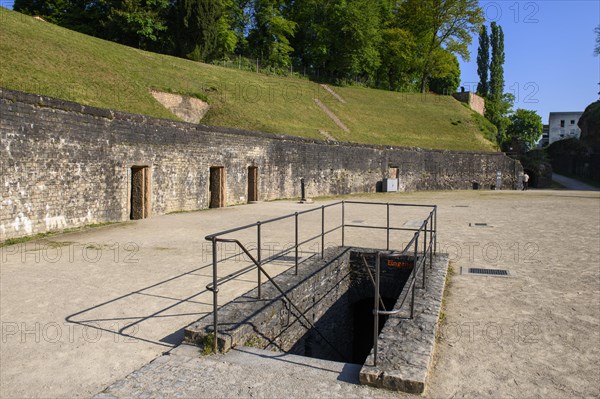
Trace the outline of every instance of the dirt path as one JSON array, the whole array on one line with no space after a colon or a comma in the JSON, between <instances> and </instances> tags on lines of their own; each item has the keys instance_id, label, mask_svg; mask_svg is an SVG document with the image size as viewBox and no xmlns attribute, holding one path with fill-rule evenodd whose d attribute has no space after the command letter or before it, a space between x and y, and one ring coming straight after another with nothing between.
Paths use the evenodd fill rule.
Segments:
<instances>
[{"instance_id":1,"label":"dirt path","mask_svg":"<svg viewBox=\"0 0 600 399\"><path fill-rule=\"evenodd\" d=\"M345 132L349 134L350 130L329 108L318 99L314 99L315 102L320 109L341 129Z\"/></svg>"},{"instance_id":2,"label":"dirt path","mask_svg":"<svg viewBox=\"0 0 600 399\"><path fill-rule=\"evenodd\" d=\"M600 191L600 188L596 187L568 177L553 173L552 176L552 180L567 188L571 190L590 191Z\"/></svg>"},{"instance_id":3,"label":"dirt path","mask_svg":"<svg viewBox=\"0 0 600 399\"><path fill-rule=\"evenodd\" d=\"M321 87L331 94L334 98L335 98L340 102L345 104L346 102L344 98L343 98L329 86L325 84L321 84Z\"/></svg>"}]
</instances>

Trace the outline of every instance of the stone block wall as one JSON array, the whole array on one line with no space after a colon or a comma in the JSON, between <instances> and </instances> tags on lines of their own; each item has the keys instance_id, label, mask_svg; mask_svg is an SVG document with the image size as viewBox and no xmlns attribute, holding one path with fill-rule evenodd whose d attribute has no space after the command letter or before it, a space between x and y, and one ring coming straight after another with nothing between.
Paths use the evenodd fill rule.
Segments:
<instances>
[{"instance_id":1,"label":"stone block wall","mask_svg":"<svg viewBox=\"0 0 600 399\"><path fill-rule=\"evenodd\" d=\"M270 282L265 282L262 287L262 300L257 299L257 290L253 289L221 307L218 313L218 345L220 350L225 352L236 346L244 345L337 361L353 362L355 341L366 338L353 329L358 326L372 332L373 321L372 316L374 288L370 275L374 274L374 256L366 255L370 274L366 271L361 256L364 252L371 254L373 249L341 247L330 247L325 250L323 259L317 257L301 265L297 277L291 268L273 278L277 285L285 292L287 297L295 306L289 304ZM392 299L392 305L400 295L412 269L404 270L382 266L380 288L381 297ZM208 315L185 329L185 341L194 344L204 344L206 337L214 332L212 315ZM355 321L354 306L366 299L367 303L359 319ZM372 345L372 336L364 342L358 342L359 347L366 345L368 349L363 358L367 355ZM387 319L381 315L381 321Z\"/></svg>"},{"instance_id":2,"label":"stone block wall","mask_svg":"<svg viewBox=\"0 0 600 399\"><path fill-rule=\"evenodd\" d=\"M257 300L257 290L253 289L247 293L224 305L219 310L218 346L220 350L225 352L235 346L248 345L269 349L288 351L295 347L294 353L304 355L304 343L311 324L315 323L347 293L351 284L350 249L346 247L327 248L322 261L319 256L305 263L299 268L298 275L294 275L292 267L273 279L305 317L299 317L298 313L281 295L272 284L265 282L262 287L262 300ZM190 343L202 343L205 337L213 332L213 316L208 315L185 329L185 340Z\"/></svg>"},{"instance_id":3,"label":"stone block wall","mask_svg":"<svg viewBox=\"0 0 600 399\"><path fill-rule=\"evenodd\" d=\"M485 112L485 102L484 98L472 92L461 92L453 94L454 98L461 102L468 104L470 108L478 113L483 116Z\"/></svg>"},{"instance_id":4,"label":"stone block wall","mask_svg":"<svg viewBox=\"0 0 600 399\"><path fill-rule=\"evenodd\" d=\"M0 88L0 242L7 239L101 222L130 220L131 214L132 170L146 166L148 181L147 215L158 215L170 212L201 209L209 206L210 168L221 166L225 171L224 204L230 205L248 202L248 167L258 167L258 200L300 197L300 177L305 177L308 196L374 192L382 179L388 177L390 168L398 168L400 190L470 189L474 180L484 187L495 184L496 172L502 171L504 189L514 187L521 164L499 153L482 153L432 150L326 142L295 137L183 123L85 106L80 104Z\"/></svg>"}]
</instances>

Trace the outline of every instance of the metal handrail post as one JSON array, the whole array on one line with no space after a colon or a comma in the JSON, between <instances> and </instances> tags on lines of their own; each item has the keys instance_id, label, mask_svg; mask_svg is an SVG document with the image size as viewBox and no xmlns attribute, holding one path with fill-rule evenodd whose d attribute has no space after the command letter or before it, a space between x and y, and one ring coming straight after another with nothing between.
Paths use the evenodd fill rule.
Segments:
<instances>
[{"instance_id":1,"label":"metal handrail post","mask_svg":"<svg viewBox=\"0 0 600 399\"><path fill-rule=\"evenodd\" d=\"M257 222L257 261L259 266L262 265L261 250L261 221ZM262 279L260 267L257 268L258 274L257 282L258 284L257 291L258 299L261 299L261 281Z\"/></svg>"},{"instance_id":2,"label":"metal handrail post","mask_svg":"<svg viewBox=\"0 0 600 399\"><path fill-rule=\"evenodd\" d=\"M373 352L374 356L373 361L373 365L377 367L378 345L378 340L379 308L380 274L380 254L378 251L376 256L375 271L375 291L374 302L373 315L374 319L373 330Z\"/></svg>"},{"instance_id":3,"label":"metal handrail post","mask_svg":"<svg viewBox=\"0 0 600 399\"><path fill-rule=\"evenodd\" d=\"M218 289L217 266L217 238L213 236L212 241L212 257L213 279L213 330L214 334L213 351L216 354L218 351Z\"/></svg>"},{"instance_id":4,"label":"metal handrail post","mask_svg":"<svg viewBox=\"0 0 600 399\"><path fill-rule=\"evenodd\" d=\"M419 232L418 231L415 235L414 259L413 262L412 281L411 308L410 315L410 319L413 319L414 313L415 290L416 286L416 276L417 268L418 260L417 262L419 234Z\"/></svg>"},{"instance_id":5,"label":"metal handrail post","mask_svg":"<svg viewBox=\"0 0 600 399\"><path fill-rule=\"evenodd\" d=\"M299 274L298 273L298 247L299 237L298 216L298 212L296 212L295 215L295 275Z\"/></svg>"},{"instance_id":6,"label":"metal handrail post","mask_svg":"<svg viewBox=\"0 0 600 399\"><path fill-rule=\"evenodd\" d=\"M435 205L434 208L434 252L437 256L437 205Z\"/></svg>"},{"instance_id":7,"label":"metal handrail post","mask_svg":"<svg viewBox=\"0 0 600 399\"><path fill-rule=\"evenodd\" d=\"M387 225L386 229L387 233L386 242L386 250L390 251L389 250L390 242L390 206L389 201L387 204L386 202L387 214Z\"/></svg>"},{"instance_id":8,"label":"metal handrail post","mask_svg":"<svg viewBox=\"0 0 600 399\"><path fill-rule=\"evenodd\" d=\"M427 249L427 235L428 225L429 219L426 219L424 227L424 240L423 259L422 266L423 272L422 270L423 275L422 282L422 288L425 289L426 285L426 269Z\"/></svg>"},{"instance_id":9,"label":"metal handrail post","mask_svg":"<svg viewBox=\"0 0 600 399\"><path fill-rule=\"evenodd\" d=\"M436 211L432 211L431 214L430 235L430 244L433 248L432 247L429 251L429 256L430 270L433 266L433 254L435 250L435 240L433 228L434 228L434 212Z\"/></svg>"},{"instance_id":10,"label":"metal handrail post","mask_svg":"<svg viewBox=\"0 0 600 399\"><path fill-rule=\"evenodd\" d=\"M325 228L325 220L324 222L325 216L325 206L322 206L321 209L322 210L321 214L322 218L321 223L321 259L325 258L324 257L324 252Z\"/></svg>"},{"instance_id":11,"label":"metal handrail post","mask_svg":"<svg viewBox=\"0 0 600 399\"><path fill-rule=\"evenodd\" d=\"M341 246L343 247L345 243L345 201L342 201L342 230L341 235L342 233L341 242Z\"/></svg>"}]
</instances>

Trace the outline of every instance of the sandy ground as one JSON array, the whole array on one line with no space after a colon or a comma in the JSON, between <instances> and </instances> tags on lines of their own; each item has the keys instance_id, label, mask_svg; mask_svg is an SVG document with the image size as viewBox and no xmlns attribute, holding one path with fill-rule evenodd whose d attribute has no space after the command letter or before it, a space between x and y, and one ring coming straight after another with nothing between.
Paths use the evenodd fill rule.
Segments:
<instances>
[{"instance_id":1,"label":"sandy ground","mask_svg":"<svg viewBox=\"0 0 600 399\"><path fill-rule=\"evenodd\" d=\"M456 273L448 290L445 325L437 348L436 362L426 395L432 397L549 397L600 396L600 194L587 192L531 190L527 192L472 191L377 195L362 197L370 200L439 204L440 247L451 255ZM3 326L0 347L0 397L83 397L93 395L177 345L183 327L210 311L211 298L203 287L210 281L210 260L203 236L218 230L316 206L282 201L160 217L53 237L47 240L0 248L0 318ZM264 241L277 248L293 240L293 229L284 224L265 230ZM507 268L513 275L507 278L460 275L460 267ZM346 211L347 222L379 223L385 218L373 208ZM254 286L254 275L237 279L219 294L225 301ZM362 232L347 233L348 244L374 245L383 237ZM408 225L423 217L422 212L408 211L391 217L397 225ZM305 223L319 230L318 217ZM335 224L335 215L328 215L328 226ZM305 252L315 251L319 245L310 245ZM329 240L333 245L340 238L332 235ZM393 236L394 243L407 237ZM254 239L251 235L243 237L248 243Z\"/></svg>"}]
</instances>

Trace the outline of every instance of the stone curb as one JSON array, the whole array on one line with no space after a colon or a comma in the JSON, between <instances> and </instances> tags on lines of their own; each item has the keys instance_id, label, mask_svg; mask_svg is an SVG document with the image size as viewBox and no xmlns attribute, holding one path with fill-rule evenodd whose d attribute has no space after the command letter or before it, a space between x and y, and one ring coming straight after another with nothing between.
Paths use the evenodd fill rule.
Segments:
<instances>
[{"instance_id":1,"label":"stone curb","mask_svg":"<svg viewBox=\"0 0 600 399\"><path fill-rule=\"evenodd\" d=\"M426 290L417 288L415 293L414 316L413 320L406 318L410 313L410 298L407 299L402 308L403 312L390 316L379 336L377 366L373 366L373 350L370 354L360 372L360 382L367 385L418 394L423 393L431 367L438 328L438 324L449 261L447 254L438 255L434 258L433 269L428 269ZM402 297L408 293L404 291L397 303L402 303ZM418 277L416 283L419 288L422 280Z\"/></svg>"}]
</instances>

